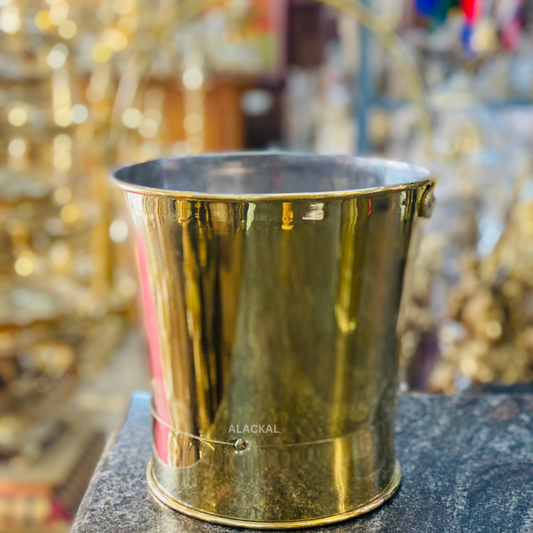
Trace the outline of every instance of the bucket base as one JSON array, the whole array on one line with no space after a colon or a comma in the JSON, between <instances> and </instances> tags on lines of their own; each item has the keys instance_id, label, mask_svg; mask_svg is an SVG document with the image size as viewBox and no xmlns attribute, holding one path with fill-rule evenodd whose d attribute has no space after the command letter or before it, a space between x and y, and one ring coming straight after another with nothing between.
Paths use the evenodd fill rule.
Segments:
<instances>
[{"instance_id":1,"label":"bucket base","mask_svg":"<svg viewBox=\"0 0 533 533\"><path fill-rule=\"evenodd\" d=\"M318 518L278 522L263 522L230 518L195 509L178 500L168 493L159 483L154 474L151 460L148 466L147 473L148 484L155 498L167 506L188 516L213 523L237 527L255 529L291 529L327 525L350 519L371 511L377 508L394 495L400 485L401 477L400 463L396 460L394 473L391 480L384 491L368 502L351 510L338 514Z\"/></svg>"}]
</instances>

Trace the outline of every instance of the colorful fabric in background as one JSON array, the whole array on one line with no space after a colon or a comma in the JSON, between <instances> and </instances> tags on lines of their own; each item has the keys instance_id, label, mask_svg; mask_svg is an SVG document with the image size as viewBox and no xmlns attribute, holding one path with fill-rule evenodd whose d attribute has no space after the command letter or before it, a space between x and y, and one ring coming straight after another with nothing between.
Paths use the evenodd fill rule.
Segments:
<instances>
[{"instance_id":1,"label":"colorful fabric in background","mask_svg":"<svg viewBox=\"0 0 533 533\"><path fill-rule=\"evenodd\" d=\"M463 17L463 23L460 36L461 46L466 57L475 58L481 54L476 42L480 39L480 34L486 33L487 26L491 26L499 34L501 47L509 51L515 51L518 47L522 25L522 15L526 0L496 0L492 2L485 2L481 0L415 0L414 5L418 15L427 19L427 27L431 32L445 22L452 8L459 8ZM482 35L481 40L485 39Z\"/></svg>"},{"instance_id":2,"label":"colorful fabric in background","mask_svg":"<svg viewBox=\"0 0 533 533\"><path fill-rule=\"evenodd\" d=\"M473 24L480 19L483 13L483 0L461 0L461 7L463 11L466 23L469 24Z\"/></svg>"},{"instance_id":3,"label":"colorful fabric in background","mask_svg":"<svg viewBox=\"0 0 533 533\"><path fill-rule=\"evenodd\" d=\"M415 6L417 13L421 16L430 18L432 25L440 25L446 18L450 9L458 5L456 0L415 0Z\"/></svg>"},{"instance_id":4,"label":"colorful fabric in background","mask_svg":"<svg viewBox=\"0 0 533 533\"><path fill-rule=\"evenodd\" d=\"M502 45L508 50L513 51L517 49L519 43L519 39L522 26L522 21L521 16L523 8L525 4L525 0L505 0L498 3L499 9L496 10L496 16L498 20L502 37L501 36Z\"/></svg>"},{"instance_id":5,"label":"colorful fabric in background","mask_svg":"<svg viewBox=\"0 0 533 533\"><path fill-rule=\"evenodd\" d=\"M482 14L482 0L461 0L461 6L464 16L464 22L461 35L461 42L464 53L468 56L476 56L476 49L472 46L476 23Z\"/></svg>"}]
</instances>

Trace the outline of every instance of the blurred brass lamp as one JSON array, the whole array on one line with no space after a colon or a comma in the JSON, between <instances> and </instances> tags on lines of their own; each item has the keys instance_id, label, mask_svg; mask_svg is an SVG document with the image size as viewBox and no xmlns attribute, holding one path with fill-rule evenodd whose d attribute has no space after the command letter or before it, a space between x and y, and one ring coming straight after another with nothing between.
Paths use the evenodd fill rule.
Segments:
<instances>
[{"instance_id":1,"label":"blurred brass lamp","mask_svg":"<svg viewBox=\"0 0 533 533\"><path fill-rule=\"evenodd\" d=\"M428 215L434 183L426 170L406 164L344 156L251 153L200 156L146 162L116 171L115 180L125 192L134 218L154 384L153 419L153 458L148 470L149 485L158 500L187 515L222 524L255 528L297 528L337 522L375 509L396 492L401 476L394 449L394 420L397 379L396 331L404 273L412 233L419 217Z\"/></svg>"}]
</instances>

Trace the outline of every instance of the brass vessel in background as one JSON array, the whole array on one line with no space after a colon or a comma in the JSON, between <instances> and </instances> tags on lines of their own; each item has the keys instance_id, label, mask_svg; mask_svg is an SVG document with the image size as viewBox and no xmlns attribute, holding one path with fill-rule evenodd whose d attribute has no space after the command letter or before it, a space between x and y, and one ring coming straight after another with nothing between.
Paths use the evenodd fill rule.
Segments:
<instances>
[{"instance_id":1,"label":"brass vessel in background","mask_svg":"<svg viewBox=\"0 0 533 533\"><path fill-rule=\"evenodd\" d=\"M154 456L147 476L156 498L188 515L223 524L257 528L292 528L331 523L364 513L380 505L396 491L401 476L394 452L394 419L397 378L396 331L405 266L412 232L419 216L429 213L433 184L426 170L405 164L340 156L321 156L268 153L212 155L148 162L116 171L115 178L126 193L136 226L139 262L151 354L154 392L153 423Z\"/></svg>"}]
</instances>

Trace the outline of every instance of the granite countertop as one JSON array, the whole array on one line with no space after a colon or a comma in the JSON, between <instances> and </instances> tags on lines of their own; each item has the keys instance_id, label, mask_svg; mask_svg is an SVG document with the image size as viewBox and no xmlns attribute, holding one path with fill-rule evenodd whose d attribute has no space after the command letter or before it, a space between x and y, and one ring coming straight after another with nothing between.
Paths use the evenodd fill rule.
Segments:
<instances>
[{"instance_id":1,"label":"granite countertop","mask_svg":"<svg viewBox=\"0 0 533 533\"><path fill-rule=\"evenodd\" d=\"M449 397L424 395L400 395L396 426L396 448L403 472L402 484L396 496L377 510L358 518L329 527L314 528L312 532L419 533L431 532L440 533L491 532L533 533L533 395L495 395ZM123 429L108 447L102 458L77 515L72 533L169 533L176 532L235 533L236 529L210 524L187 517L164 507L151 497L145 478L146 466L151 454L150 396L138 393L133 398Z\"/></svg>"}]
</instances>

